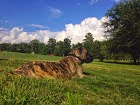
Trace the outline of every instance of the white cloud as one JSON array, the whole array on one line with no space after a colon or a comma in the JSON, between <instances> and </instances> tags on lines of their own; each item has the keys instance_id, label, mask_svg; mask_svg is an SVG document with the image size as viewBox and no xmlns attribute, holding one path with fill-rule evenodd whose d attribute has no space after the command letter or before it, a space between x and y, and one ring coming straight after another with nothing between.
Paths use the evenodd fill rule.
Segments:
<instances>
[{"instance_id":1,"label":"white cloud","mask_svg":"<svg viewBox=\"0 0 140 105\"><path fill-rule=\"evenodd\" d=\"M42 42L45 43L47 43L49 39L50 38L54 38L58 41L62 41L66 38L70 38L73 45L79 42L82 42L85 37L85 34L90 32L91 33L92 33L95 40L102 40L104 39L103 34L104 36L104 28L102 26L102 22L108 21L109 20L105 17L100 18L102 19L98 19L95 17L90 17L92 18L87 18L84 20L79 24L66 24L65 26L65 30L57 32L55 32L48 30L39 30L32 32L26 32L21 28L15 27L12 29L11 30L3 28L0 28L0 43L5 43L3 42L10 43L14 43L27 42L27 43L33 40L33 39L37 39Z\"/></svg>"},{"instance_id":2,"label":"white cloud","mask_svg":"<svg viewBox=\"0 0 140 105\"><path fill-rule=\"evenodd\" d=\"M48 30L40 30L33 32L27 32L23 31L23 30L22 28L14 27L13 29L9 30L2 31L4 32L2 34L0 30L0 43L19 43L24 42L28 43L33 40L36 39L37 39L42 42L45 43L47 43L50 37L54 37L56 34L56 32L51 32Z\"/></svg>"},{"instance_id":3,"label":"white cloud","mask_svg":"<svg viewBox=\"0 0 140 105\"><path fill-rule=\"evenodd\" d=\"M58 32L57 37L56 35L56 39L57 41L64 40L64 38L70 38L72 42L73 43L75 44L79 42L82 42L85 36L85 34L90 32L91 33L92 33L95 40L102 40L104 39L103 34L104 36L104 28L102 26L102 22L108 21L109 20L105 17L101 18L100 20L94 17L90 18L87 18L84 20L79 24L73 25L74 24L69 24L65 25L65 31Z\"/></svg>"},{"instance_id":4,"label":"white cloud","mask_svg":"<svg viewBox=\"0 0 140 105\"><path fill-rule=\"evenodd\" d=\"M34 27L39 28L48 28L48 27L38 24L30 24L28 25Z\"/></svg>"},{"instance_id":5,"label":"white cloud","mask_svg":"<svg viewBox=\"0 0 140 105\"><path fill-rule=\"evenodd\" d=\"M62 11L59 9L51 7L48 8L50 12L52 17L57 18L61 16L62 15Z\"/></svg>"}]
</instances>

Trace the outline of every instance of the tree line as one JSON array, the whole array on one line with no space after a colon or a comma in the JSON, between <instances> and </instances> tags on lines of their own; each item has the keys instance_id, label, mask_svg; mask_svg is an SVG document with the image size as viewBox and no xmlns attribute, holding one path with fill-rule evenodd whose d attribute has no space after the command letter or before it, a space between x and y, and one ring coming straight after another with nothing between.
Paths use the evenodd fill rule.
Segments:
<instances>
[{"instance_id":1,"label":"tree line","mask_svg":"<svg viewBox=\"0 0 140 105\"><path fill-rule=\"evenodd\" d=\"M83 43L71 44L71 40L67 38L66 38L62 41L56 42L56 40L52 38L50 38L47 44L42 43L38 40L36 39L28 43L13 44L7 43L0 44L0 49L3 49L8 51L12 51L26 53L49 54L47 55L53 54L58 56L62 56L62 55L66 56L72 48L84 46L93 56L95 58L101 59L99 60L102 61L105 59L124 60L133 60L134 64L138 64L140 60L140 11L140 0L121 0L120 3L115 4L111 9L110 8L106 14L106 15L109 19L109 21L104 23L103 25L106 29L105 34L106 40L104 41L100 41L94 40L93 35L90 33L86 33L84 41L83 39Z\"/></svg>"},{"instance_id":2,"label":"tree line","mask_svg":"<svg viewBox=\"0 0 140 105\"><path fill-rule=\"evenodd\" d=\"M87 33L85 36L84 40L83 38L83 43L71 44L71 40L67 38L66 38L62 41L56 42L56 40L52 38L50 38L47 44L42 43L38 40L37 39L33 40L29 43L21 43L17 44L5 43L0 44L0 49L2 50L14 52L28 53L39 54L50 55L63 56L67 56L70 51L74 48L80 47L84 47L92 54L95 59L100 59L98 60L103 61L105 59L123 60L127 60L130 59L129 54L127 55L122 53L120 54L110 53L109 49L110 47L108 46L109 41L100 41L94 40L93 35L91 33Z\"/></svg>"},{"instance_id":3,"label":"tree line","mask_svg":"<svg viewBox=\"0 0 140 105\"><path fill-rule=\"evenodd\" d=\"M71 40L67 38L66 38L62 41L57 42L56 39L52 38L50 38L48 42L46 43L48 44L43 43L36 39L35 39L28 43L21 43L17 44L5 43L0 44L0 49L2 50L14 52L29 53L41 54L52 55L52 54L58 56L67 56L70 51L74 48L79 47L85 47L89 49L92 54L93 49L92 51L93 41L94 43L93 39L94 39L92 34L91 33L87 33L87 36L86 34L84 41L83 39L83 43L73 44L71 44Z\"/></svg>"}]
</instances>

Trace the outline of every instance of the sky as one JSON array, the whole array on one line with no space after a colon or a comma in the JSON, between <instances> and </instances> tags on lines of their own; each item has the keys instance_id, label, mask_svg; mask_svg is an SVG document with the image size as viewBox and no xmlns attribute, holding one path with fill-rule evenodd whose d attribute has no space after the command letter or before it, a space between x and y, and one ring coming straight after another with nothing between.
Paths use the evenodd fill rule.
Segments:
<instances>
[{"instance_id":1,"label":"sky","mask_svg":"<svg viewBox=\"0 0 140 105\"><path fill-rule=\"evenodd\" d=\"M113 6L121 0L0 0L0 43L19 43L23 42L28 43L32 40L37 39L42 42L47 44L49 38L54 38L58 41L62 41L66 38L68 38L71 40L72 44L75 44L82 41L83 40L86 33L92 33L95 40L104 40L103 33L104 35L104 28L102 27L102 23L109 20L105 17L105 13Z\"/></svg>"}]
</instances>

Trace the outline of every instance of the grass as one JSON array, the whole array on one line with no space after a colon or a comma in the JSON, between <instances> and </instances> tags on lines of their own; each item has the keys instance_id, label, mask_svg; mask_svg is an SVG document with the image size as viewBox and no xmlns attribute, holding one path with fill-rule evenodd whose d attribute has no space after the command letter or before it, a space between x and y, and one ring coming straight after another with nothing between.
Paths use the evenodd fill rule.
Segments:
<instances>
[{"instance_id":1,"label":"grass","mask_svg":"<svg viewBox=\"0 0 140 105\"><path fill-rule=\"evenodd\" d=\"M0 52L0 105L15 105L19 104L22 105L140 105L140 65L120 64L111 63L105 62L101 62L95 61L91 63L83 65L84 73L88 75L87 76L83 78L74 78L70 80L57 79L55 80L50 80L43 78L39 79L31 78L22 78L10 77L6 76L6 72L13 70L26 62L31 61L37 60L52 61L57 61L63 58L59 57L50 56L42 55L36 55L19 53L7 52Z\"/></svg>"}]
</instances>

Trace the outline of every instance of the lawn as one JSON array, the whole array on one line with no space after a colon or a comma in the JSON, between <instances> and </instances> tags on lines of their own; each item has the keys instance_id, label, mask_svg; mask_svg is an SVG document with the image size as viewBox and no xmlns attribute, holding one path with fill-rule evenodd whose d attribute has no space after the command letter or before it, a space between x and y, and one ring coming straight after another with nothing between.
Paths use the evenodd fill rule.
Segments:
<instances>
[{"instance_id":1,"label":"lawn","mask_svg":"<svg viewBox=\"0 0 140 105\"><path fill-rule=\"evenodd\" d=\"M49 61L57 61L63 58L61 57L42 55L18 53L8 52L0 52L0 105L56 105L140 105L140 65L123 64L119 64L106 62L99 62L96 60L91 63L83 65L84 72L87 76L83 78L74 78L69 80L65 80L61 79L51 80L44 78L37 79L33 78L24 78L8 77L6 74L7 72L15 69L26 62L38 60Z\"/></svg>"}]
</instances>

